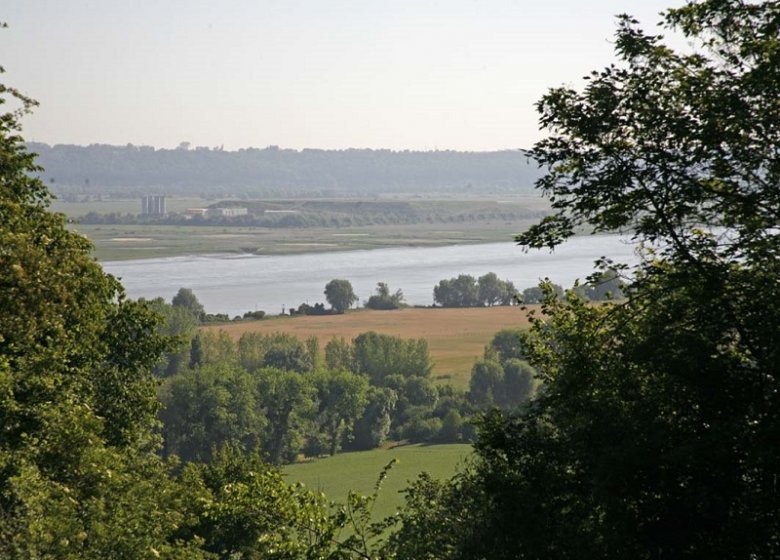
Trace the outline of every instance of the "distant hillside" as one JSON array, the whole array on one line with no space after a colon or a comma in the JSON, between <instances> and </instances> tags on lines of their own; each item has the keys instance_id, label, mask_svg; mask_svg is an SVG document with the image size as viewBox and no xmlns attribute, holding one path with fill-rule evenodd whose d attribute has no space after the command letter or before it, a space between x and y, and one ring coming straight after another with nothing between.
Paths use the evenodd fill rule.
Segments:
<instances>
[{"instance_id":1,"label":"distant hillside","mask_svg":"<svg viewBox=\"0 0 780 560\"><path fill-rule=\"evenodd\" d=\"M268 196L313 195L329 196L348 195L372 195L382 193L418 193L521 192L530 190L540 172L522 151L476 152L437 151L425 152L358 149L336 150L305 149L300 151L270 147L263 149L248 148L236 151L202 148L190 149L156 149L152 147L96 145L84 146L31 143L29 149L39 155L38 162L45 170L41 175L56 193L144 194L152 191L163 194L196 194L211 196L246 194Z\"/></svg>"}]
</instances>

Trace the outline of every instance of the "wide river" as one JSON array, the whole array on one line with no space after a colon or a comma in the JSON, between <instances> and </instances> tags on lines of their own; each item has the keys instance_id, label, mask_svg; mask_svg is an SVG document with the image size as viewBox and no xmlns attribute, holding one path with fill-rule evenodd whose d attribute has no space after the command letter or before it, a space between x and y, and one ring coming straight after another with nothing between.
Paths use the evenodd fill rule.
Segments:
<instances>
[{"instance_id":1,"label":"wide river","mask_svg":"<svg viewBox=\"0 0 780 560\"><path fill-rule=\"evenodd\" d=\"M433 287L442 279L465 273L476 277L494 271L500 278L511 280L519 290L538 284L541 278L548 277L554 282L568 287L577 279L583 279L594 270L594 261L602 255L627 264L636 263L635 245L618 236L576 236L554 251L545 250L524 252L511 242L426 248L399 248L273 256L235 256L231 255L189 256L123 261L102 262L105 270L121 279L130 297L154 298L160 296L168 300L182 287L191 288L208 312L236 315L258 308L274 315L303 303L324 302L323 288L333 278L348 278L362 302L373 294L377 282L387 282L392 290L402 289L408 304L429 305L433 302Z\"/></svg>"}]
</instances>

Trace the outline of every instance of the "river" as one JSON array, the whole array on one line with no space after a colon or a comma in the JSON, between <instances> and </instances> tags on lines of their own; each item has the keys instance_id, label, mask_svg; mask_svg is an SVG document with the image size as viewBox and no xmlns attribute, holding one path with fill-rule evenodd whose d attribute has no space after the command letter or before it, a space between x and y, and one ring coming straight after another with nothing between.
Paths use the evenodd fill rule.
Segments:
<instances>
[{"instance_id":1,"label":"river","mask_svg":"<svg viewBox=\"0 0 780 560\"><path fill-rule=\"evenodd\" d=\"M476 277L493 271L502 279L511 280L519 290L538 284L540 278L548 277L556 283L569 287L577 278L583 279L594 270L594 260L603 256L628 264L636 263L635 246L619 236L575 236L553 252L546 250L524 252L511 242L426 248L397 248L274 256L224 255L174 257L124 261L107 261L102 263L105 270L121 279L130 297L154 298L160 296L168 300L182 287L191 288L209 313L226 313L232 316L259 309L274 315L303 303L324 302L323 290L326 283L335 278L348 278L362 302L373 294L377 282L387 282L391 290L402 289L408 304L431 305L434 286L442 279L465 273Z\"/></svg>"}]
</instances>

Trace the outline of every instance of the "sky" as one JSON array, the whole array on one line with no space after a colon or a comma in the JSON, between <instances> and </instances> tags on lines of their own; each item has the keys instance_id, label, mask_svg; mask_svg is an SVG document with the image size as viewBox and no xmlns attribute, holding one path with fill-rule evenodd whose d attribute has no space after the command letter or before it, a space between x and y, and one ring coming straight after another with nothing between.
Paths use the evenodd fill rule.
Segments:
<instances>
[{"instance_id":1,"label":"sky","mask_svg":"<svg viewBox=\"0 0 780 560\"><path fill-rule=\"evenodd\" d=\"M612 62L616 13L630 13L652 30L670 1L648 0L437 0L3 0L0 16L10 27L0 31L0 63L7 70L2 80L38 100L41 106L23 120L25 139L53 144L129 144L174 147L185 141L193 146L315 148L447 149L480 151L527 148L542 137L534 104L549 88L561 85L580 86L582 76Z\"/></svg>"}]
</instances>

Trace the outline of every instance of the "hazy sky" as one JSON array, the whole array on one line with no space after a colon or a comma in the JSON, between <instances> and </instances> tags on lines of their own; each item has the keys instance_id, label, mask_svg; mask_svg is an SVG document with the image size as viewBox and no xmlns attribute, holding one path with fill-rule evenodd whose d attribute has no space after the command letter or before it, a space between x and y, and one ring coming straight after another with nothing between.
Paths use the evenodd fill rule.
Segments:
<instances>
[{"instance_id":1,"label":"hazy sky","mask_svg":"<svg viewBox=\"0 0 780 560\"><path fill-rule=\"evenodd\" d=\"M230 149L274 144L285 147L493 150L529 146L540 137L534 103L551 86L580 83L580 77L611 62L615 13L631 12L649 29L660 19L657 14L669 4L668 0L533 0L383 0L4 0L0 16L11 27L0 31L0 63L8 70L3 81L19 88L42 104L24 123L25 138L52 143L130 143L172 148L181 142Z\"/></svg>"}]
</instances>

